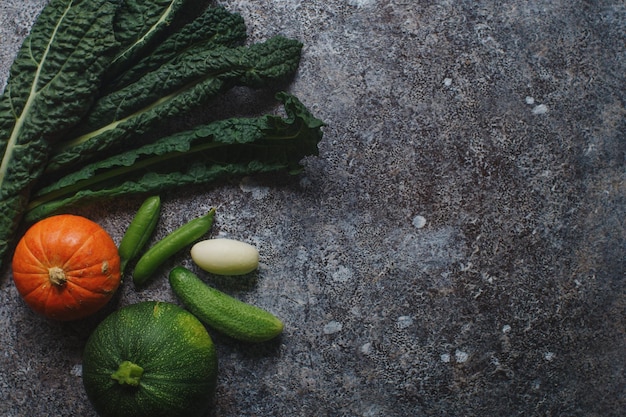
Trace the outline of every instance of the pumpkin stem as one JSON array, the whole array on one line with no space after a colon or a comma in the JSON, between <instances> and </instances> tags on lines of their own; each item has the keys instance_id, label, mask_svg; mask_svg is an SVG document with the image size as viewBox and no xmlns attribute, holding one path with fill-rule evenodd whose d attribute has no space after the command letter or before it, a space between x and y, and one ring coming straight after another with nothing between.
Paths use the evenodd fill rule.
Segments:
<instances>
[{"instance_id":1,"label":"pumpkin stem","mask_svg":"<svg viewBox=\"0 0 626 417\"><path fill-rule=\"evenodd\" d=\"M67 280L65 273L63 269L57 266L49 268L49 279L52 283L53 284L57 286L62 286Z\"/></svg>"},{"instance_id":2,"label":"pumpkin stem","mask_svg":"<svg viewBox=\"0 0 626 417\"><path fill-rule=\"evenodd\" d=\"M144 371L143 368L129 361L124 361L120 363L118 370L111 374L111 378L118 381L119 385L123 385L138 386L140 382L141 377Z\"/></svg>"}]
</instances>

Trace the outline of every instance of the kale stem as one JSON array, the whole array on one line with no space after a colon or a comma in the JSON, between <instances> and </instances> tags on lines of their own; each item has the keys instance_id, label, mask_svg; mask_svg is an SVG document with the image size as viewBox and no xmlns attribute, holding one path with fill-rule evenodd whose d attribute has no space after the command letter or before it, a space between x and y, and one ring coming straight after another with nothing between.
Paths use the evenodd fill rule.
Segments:
<instances>
[{"instance_id":1,"label":"kale stem","mask_svg":"<svg viewBox=\"0 0 626 417\"><path fill-rule=\"evenodd\" d=\"M128 166L121 166L95 175L89 178L44 194L30 201L26 211L29 211L41 205L67 195L73 194L81 190L90 188L111 179L118 178L143 169L169 160L214 148L222 147L228 144L210 142L193 147L187 151L183 152L178 151L174 152L170 152L162 155L156 155L134 163Z\"/></svg>"}]
</instances>

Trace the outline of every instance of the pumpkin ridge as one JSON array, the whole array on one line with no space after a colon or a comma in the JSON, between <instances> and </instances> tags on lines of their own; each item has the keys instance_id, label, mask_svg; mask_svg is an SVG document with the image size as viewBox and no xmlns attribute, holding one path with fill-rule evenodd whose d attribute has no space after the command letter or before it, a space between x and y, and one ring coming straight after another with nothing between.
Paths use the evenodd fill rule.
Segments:
<instances>
[{"instance_id":1,"label":"pumpkin ridge","mask_svg":"<svg viewBox=\"0 0 626 417\"><path fill-rule=\"evenodd\" d=\"M40 263L47 268L51 266L55 266L64 267L50 258L49 257L50 253L47 249L47 236L48 232L45 227L42 226L43 222L39 222L33 226L38 233L37 238L27 239L25 241L26 245L29 249L36 259L39 259ZM38 256L30 249L29 243L37 245L42 256Z\"/></svg>"},{"instance_id":2,"label":"pumpkin ridge","mask_svg":"<svg viewBox=\"0 0 626 417\"><path fill-rule=\"evenodd\" d=\"M113 292L111 291L104 290L100 291L96 291L92 289L84 287L77 282L72 280L68 278L67 282L66 280L66 285L71 285L91 294L97 295L110 294Z\"/></svg>"},{"instance_id":3,"label":"pumpkin ridge","mask_svg":"<svg viewBox=\"0 0 626 417\"><path fill-rule=\"evenodd\" d=\"M23 293L21 293L22 297L26 300L27 299L32 295L37 292L44 293L47 295L48 295L48 290L47 292L45 288L42 289L42 285L38 285L40 286L33 287L30 291ZM46 299L47 301L47 296Z\"/></svg>"},{"instance_id":4,"label":"pumpkin ridge","mask_svg":"<svg viewBox=\"0 0 626 417\"><path fill-rule=\"evenodd\" d=\"M87 238L82 241L80 246L75 249L71 256L66 259L63 265L63 269L67 272L72 272L79 271L86 268L74 269L70 269L73 262L74 257L80 254L80 252L84 249L86 245L90 244L95 238L97 232L95 233L91 233Z\"/></svg>"},{"instance_id":5,"label":"pumpkin ridge","mask_svg":"<svg viewBox=\"0 0 626 417\"><path fill-rule=\"evenodd\" d=\"M80 301L75 295L73 292L68 290L67 287L66 288L61 291L63 291L77 303L80 303ZM67 286L67 283L66 284Z\"/></svg>"},{"instance_id":6,"label":"pumpkin ridge","mask_svg":"<svg viewBox=\"0 0 626 417\"><path fill-rule=\"evenodd\" d=\"M86 311L90 311L89 315L97 309L96 304L93 304L91 300L86 300L80 294L76 294L67 287L62 290L65 295L73 300L73 304L78 305L83 304L87 304L90 306L83 307ZM71 309L74 309L70 306L65 306ZM97 295L101 295L102 294L94 293ZM94 292L89 292L92 293Z\"/></svg>"},{"instance_id":7,"label":"pumpkin ridge","mask_svg":"<svg viewBox=\"0 0 626 417\"><path fill-rule=\"evenodd\" d=\"M25 298L27 297L34 292L40 289L41 285L34 287L28 291L22 292L19 293ZM38 276L41 274L37 273L20 273L20 275L33 275Z\"/></svg>"},{"instance_id":8,"label":"pumpkin ridge","mask_svg":"<svg viewBox=\"0 0 626 417\"><path fill-rule=\"evenodd\" d=\"M25 239L23 243L24 243L23 247L27 250L29 255L35 260L39 260L40 261L36 262L37 266L42 268L40 273L47 273L49 263L47 255L45 251L41 250L42 254L45 258L45 265L40 259L34 252L32 248L30 247L31 241L27 239Z\"/></svg>"},{"instance_id":9,"label":"pumpkin ridge","mask_svg":"<svg viewBox=\"0 0 626 417\"><path fill-rule=\"evenodd\" d=\"M51 312L53 314L55 310L54 306L50 305L49 302L51 296L51 292L48 288L48 290L44 291L46 297L43 303L44 308L43 309L45 315L50 316Z\"/></svg>"},{"instance_id":10,"label":"pumpkin ridge","mask_svg":"<svg viewBox=\"0 0 626 417\"><path fill-rule=\"evenodd\" d=\"M113 278L115 274L112 266L118 258L116 256L117 252L109 258L99 260L99 262L90 264L85 266L85 265L78 268L72 268L73 258L83 249L84 245L81 245L81 247L77 249L71 257L66 261L63 270L69 275L74 276L78 275L80 279L81 274L79 273L87 271L95 266L99 266L101 273ZM108 274L103 268L102 270L102 265L106 263L108 266ZM95 239L95 235L91 235L87 240Z\"/></svg>"}]
</instances>

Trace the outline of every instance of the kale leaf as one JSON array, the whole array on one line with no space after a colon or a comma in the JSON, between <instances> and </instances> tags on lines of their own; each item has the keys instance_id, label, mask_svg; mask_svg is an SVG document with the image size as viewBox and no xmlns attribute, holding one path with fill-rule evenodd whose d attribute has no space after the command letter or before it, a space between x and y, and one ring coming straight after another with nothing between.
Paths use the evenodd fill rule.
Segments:
<instances>
[{"instance_id":1,"label":"kale leaf","mask_svg":"<svg viewBox=\"0 0 626 417\"><path fill-rule=\"evenodd\" d=\"M178 55L191 48L208 50L216 46L241 46L246 39L247 30L244 20L239 14L229 12L222 6L208 7L196 18L165 38L138 61L105 85L103 96L109 94L139 80L143 75L156 69L173 59Z\"/></svg>"},{"instance_id":2,"label":"kale leaf","mask_svg":"<svg viewBox=\"0 0 626 417\"><path fill-rule=\"evenodd\" d=\"M322 135L320 128L324 123L313 116L295 96L285 93L279 93L276 98L284 104L285 117L266 115L254 118L231 118L210 123L168 136L138 148L88 165L38 190L30 204L25 220L32 222L72 205L101 198L109 198L132 193L155 193L170 188L193 184L208 183L227 176L286 170L298 170L303 157L318 154L317 145Z\"/></svg>"},{"instance_id":3,"label":"kale leaf","mask_svg":"<svg viewBox=\"0 0 626 417\"><path fill-rule=\"evenodd\" d=\"M99 153L111 147L125 145L125 141L147 131L156 124L180 115L205 102L235 85L244 85L259 87L274 80L283 78L295 72L299 63L302 45L299 41L277 36L265 42L232 48L220 45L210 49L196 46L186 49L174 59L147 73L137 81L98 100L88 115L75 129L52 155L47 167L48 173L97 157Z\"/></svg>"},{"instance_id":4,"label":"kale leaf","mask_svg":"<svg viewBox=\"0 0 626 417\"><path fill-rule=\"evenodd\" d=\"M20 50L16 59L10 70L10 77L4 93L0 100L0 148L3 157L0 166L0 257L12 245L14 236L29 198L30 190L43 171L49 154L49 141L58 137L79 121L88 110L100 85L100 80L119 45L113 35L112 26L117 4L106 0L71 1L66 0L53 0L44 9Z\"/></svg>"}]
</instances>

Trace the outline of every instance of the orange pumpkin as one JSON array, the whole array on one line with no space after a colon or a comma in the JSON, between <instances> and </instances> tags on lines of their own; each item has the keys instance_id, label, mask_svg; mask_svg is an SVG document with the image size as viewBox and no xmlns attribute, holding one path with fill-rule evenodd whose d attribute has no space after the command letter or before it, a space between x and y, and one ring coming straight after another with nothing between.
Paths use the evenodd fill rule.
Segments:
<instances>
[{"instance_id":1,"label":"orange pumpkin","mask_svg":"<svg viewBox=\"0 0 626 417\"><path fill-rule=\"evenodd\" d=\"M35 223L25 234L18 243L12 261L13 278L18 291L28 305L35 311L49 318L63 321L80 319L96 312L108 302L120 284L120 260L116 246L109 234L95 222L80 216L65 214L50 217Z\"/></svg>"}]
</instances>

